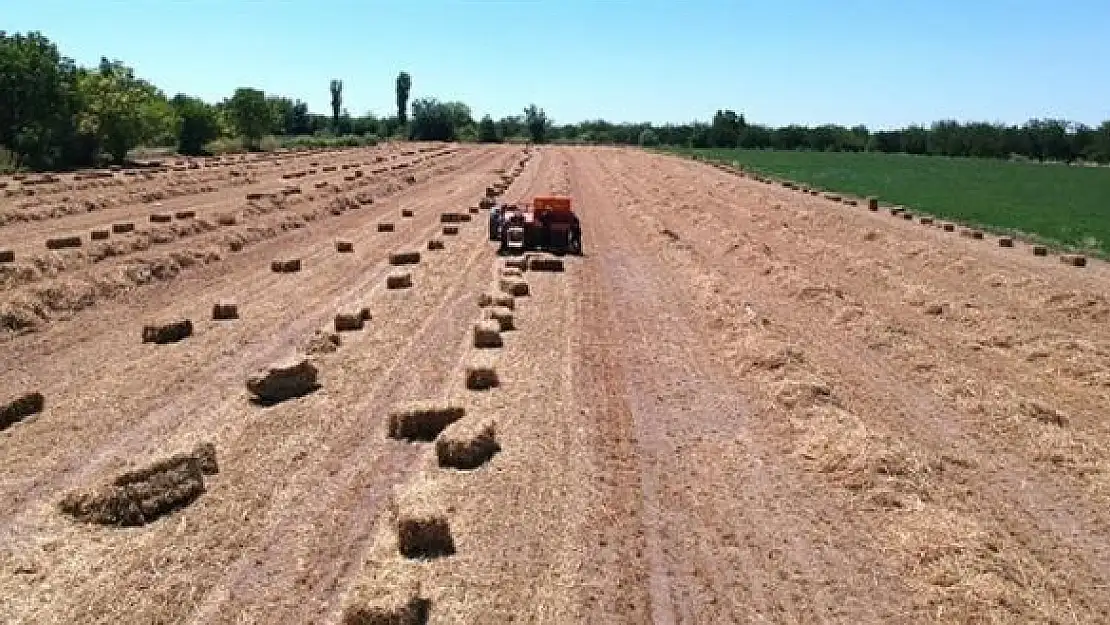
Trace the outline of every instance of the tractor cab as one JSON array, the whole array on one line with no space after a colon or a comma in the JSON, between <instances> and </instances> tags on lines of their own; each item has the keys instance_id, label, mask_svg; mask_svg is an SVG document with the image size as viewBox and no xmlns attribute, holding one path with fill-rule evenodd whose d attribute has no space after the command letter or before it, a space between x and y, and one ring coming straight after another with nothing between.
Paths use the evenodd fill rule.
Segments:
<instances>
[{"instance_id":1,"label":"tractor cab","mask_svg":"<svg viewBox=\"0 0 1110 625\"><path fill-rule=\"evenodd\" d=\"M534 250L545 250L557 253L581 253L581 237L578 219L572 209L571 198L563 196L538 196L530 203L526 203L521 206L513 205L504 205L497 218L502 252L519 252L527 249Z\"/></svg>"}]
</instances>

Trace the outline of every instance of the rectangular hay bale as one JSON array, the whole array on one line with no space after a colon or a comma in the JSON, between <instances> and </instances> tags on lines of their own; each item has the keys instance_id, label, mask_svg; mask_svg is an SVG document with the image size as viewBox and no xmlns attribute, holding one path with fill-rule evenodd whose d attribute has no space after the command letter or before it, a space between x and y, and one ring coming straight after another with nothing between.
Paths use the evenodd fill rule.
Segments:
<instances>
[{"instance_id":1,"label":"rectangular hay bale","mask_svg":"<svg viewBox=\"0 0 1110 625\"><path fill-rule=\"evenodd\" d=\"M394 224L391 222L379 222L377 225L377 232L395 232Z\"/></svg>"},{"instance_id":2,"label":"rectangular hay bale","mask_svg":"<svg viewBox=\"0 0 1110 625\"><path fill-rule=\"evenodd\" d=\"M301 396L315 390L318 386L317 380L318 372L316 368L307 358L298 356L277 362L249 376L246 381L246 387L256 400L263 403L274 403Z\"/></svg>"},{"instance_id":3,"label":"rectangular hay bale","mask_svg":"<svg viewBox=\"0 0 1110 625\"><path fill-rule=\"evenodd\" d=\"M453 236L458 235L459 231L459 227L454 225L445 225L442 229L442 234L446 236Z\"/></svg>"},{"instance_id":4,"label":"rectangular hay bale","mask_svg":"<svg viewBox=\"0 0 1110 625\"><path fill-rule=\"evenodd\" d=\"M402 252L394 252L389 254L388 259L389 264L395 266L418 264L421 259L420 251L404 251Z\"/></svg>"},{"instance_id":5,"label":"rectangular hay bale","mask_svg":"<svg viewBox=\"0 0 1110 625\"><path fill-rule=\"evenodd\" d=\"M492 418L479 419L464 419L454 422L443 430L435 439L437 460L440 467L462 470L473 470L487 463L501 449L496 434L496 423Z\"/></svg>"},{"instance_id":6,"label":"rectangular hay bale","mask_svg":"<svg viewBox=\"0 0 1110 625\"><path fill-rule=\"evenodd\" d=\"M413 284L411 274L410 272L392 272L387 276L386 283L387 289L404 289L411 288Z\"/></svg>"},{"instance_id":7,"label":"rectangular hay bale","mask_svg":"<svg viewBox=\"0 0 1110 625\"><path fill-rule=\"evenodd\" d=\"M233 320L239 318L237 304L229 302L218 302L213 305L212 314L212 318L215 320Z\"/></svg>"},{"instance_id":8,"label":"rectangular hay bale","mask_svg":"<svg viewBox=\"0 0 1110 625\"><path fill-rule=\"evenodd\" d=\"M142 343L166 344L180 341L192 335L194 327L190 319L184 318L167 321L144 324L142 331Z\"/></svg>"},{"instance_id":9,"label":"rectangular hay bale","mask_svg":"<svg viewBox=\"0 0 1110 625\"><path fill-rule=\"evenodd\" d=\"M444 428L465 416L466 412L462 406L436 401L414 401L395 406L388 415L388 434L389 438L423 441L432 441Z\"/></svg>"},{"instance_id":10,"label":"rectangular hay bale","mask_svg":"<svg viewBox=\"0 0 1110 625\"><path fill-rule=\"evenodd\" d=\"M79 247L82 245L82 238L78 235L72 235L74 236L58 237L47 239L45 244L46 248L52 250Z\"/></svg>"},{"instance_id":11,"label":"rectangular hay bale","mask_svg":"<svg viewBox=\"0 0 1110 625\"><path fill-rule=\"evenodd\" d=\"M167 223L172 221L172 215L168 214L156 213L152 213L149 217L150 222L155 223Z\"/></svg>"},{"instance_id":12,"label":"rectangular hay bale","mask_svg":"<svg viewBox=\"0 0 1110 625\"><path fill-rule=\"evenodd\" d=\"M301 260L299 259L285 259L273 260L271 263L271 271L278 273L290 273L299 272L301 269Z\"/></svg>"},{"instance_id":13,"label":"rectangular hay bale","mask_svg":"<svg viewBox=\"0 0 1110 625\"><path fill-rule=\"evenodd\" d=\"M473 344L475 348L483 349L494 348L499 348L503 346L503 342L500 332L500 323L491 319L485 319L476 323L473 328Z\"/></svg>"},{"instance_id":14,"label":"rectangular hay bale","mask_svg":"<svg viewBox=\"0 0 1110 625\"><path fill-rule=\"evenodd\" d=\"M8 249L0 249L0 263L7 263L14 262L15 258L15 254L14 250Z\"/></svg>"},{"instance_id":15,"label":"rectangular hay bale","mask_svg":"<svg viewBox=\"0 0 1110 625\"><path fill-rule=\"evenodd\" d=\"M44 397L42 393L36 391L21 394L0 404L0 430L5 429L29 416L39 413L44 409Z\"/></svg>"},{"instance_id":16,"label":"rectangular hay bale","mask_svg":"<svg viewBox=\"0 0 1110 625\"><path fill-rule=\"evenodd\" d=\"M515 297L528 296L530 291L528 282L519 278L501 278L499 281L500 290Z\"/></svg>"},{"instance_id":17,"label":"rectangular hay bale","mask_svg":"<svg viewBox=\"0 0 1110 625\"><path fill-rule=\"evenodd\" d=\"M124 222L112 224L111 229L113 233L120 234L129 233L135 231L135 224L131 222Z\"/></svg>"},{"instance_id":18,"label":"rectangular hay bale","mask_svg":"<svg viewBox=\"0 0 1110 625\"><path fill-rule=\"evenodd\" d=\"M363 329L365 321L361 311L353 312L341 312L336 314L333 321L335 332L354 331Z\"/></svg>"}]
</instances>

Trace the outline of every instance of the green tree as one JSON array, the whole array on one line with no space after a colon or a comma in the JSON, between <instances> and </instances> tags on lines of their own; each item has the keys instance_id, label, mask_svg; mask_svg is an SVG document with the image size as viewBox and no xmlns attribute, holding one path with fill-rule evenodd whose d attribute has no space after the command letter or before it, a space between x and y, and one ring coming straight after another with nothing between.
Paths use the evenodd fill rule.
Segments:
<instances>
[{"instance_id":1,"label":"green tree","mask_svg":"<svg viewBox=\"0 0 1110 625\"><path fill-rule=\"evenodd\" d=\"M407 124L408 119L408 104L411 88L411 77L407 72L401 71L397 77L395 87L396 93L397 117L401 125Z\"/></svg>"},{"instance_id":2,"label":"green tree","mask_svg":"<svg viewBox=\"0 0 1110 625\"><path fill-rule=\"evenodd\" d=\"M73 116L79 107L77 88L77 71L73 61L62 56L51 41L37 32L10 35L0 30L0 144L14 151L23 163L33 168L54 167L66 164L75 156L67 150L75 142L76 136Z\"/></svg>"},{"instance_id":3,"label":"green tree","mask_svg":"<svg viewBox=\"0 0 1110 625\"><path fill-rule=\"evenodd\" d=\"M190 155L200 155L204 153L204 146L209 142L219 137L221 129L217 112L213 107L198 98L189 97L179 93L170 103L174 108L181 121L177 140L178 152Z\"/></svg>"},{"instance_id":4,"label":"green tree","mask_svg":"<svg viewBox=\"0 0 1110 625\"><path fill-rule=\"evenodd\" d=\"M409 138L413 140L426 141L454 141L457 137L457 112L449 103L442 103L433 98L423 98L412 102L412 118L409 127Z\"/></svg>"},{"instance_id":5,"label":"green tree","mask_svg":"<svg viewBox=\"0 0 1110 625\"><path fill-rule=\"evenodd\" d=\"M659 145L660 141L658 136L651 128L646 128L640 133L638 141L640 146L650 147Z\"/></svg>"},{"instance_id":6,"label":"green tree","mask_svg":"<svg viewBox=\"0 0 1110 625\"><path fill-rule=\"evenodd\" d=\"M261 139L270 129L272 121L270 108L267 102L263 91L251 88L238 88L228 102L227 107L231 121L236 131L245 138L248 149L257 149Z\"/></svg>"},{"instance_id":7,"label":"green tree","mask_svg":"<svg viewBox=\"0 0 1110 625\"><path fill-rule=\"evenodd\" d=\"M530 104L524 111L525 122L528 130L529 135L533 143L544 143L551 123L543 109L537 108L535 104Z\"/></svg>"},{"instance_id":8,"label":"green tree","mask_svg":"<svg viewBox=\"0 0 1110 625\"><path fill-rule=\"evenodd\" d=\"M129 150L143 143L167 143L176 137L178 120L174 111L161 93L153 85L135 77L132 69L119 62L102 59L97 71L82 71L77 79L83 107L77 118L80 130L95 137L116 163L123 163Z\"/></svg>"},{"instance_id":9,"label":"green tree","mask_svg":"<svg viewBox=\"0 0 1110 625\"><path fill-rule=\"evenodd\" d=\"M478 125L478 130L477 141L484 143L495 143L500 142L496 126L490 115L483 116Z\"/></svg>"},{"instance_id":10,"label":"green tree","mask_svg":"<svg viewBox=\"0 0 1110 625\"><path fill-rule=\"evenodd\" d=\"M343 134L339 132L340 117L342 104L342 81L333 79L330 84L331 101L333 128L337 134Z\"/></svg>"}]
</instances>

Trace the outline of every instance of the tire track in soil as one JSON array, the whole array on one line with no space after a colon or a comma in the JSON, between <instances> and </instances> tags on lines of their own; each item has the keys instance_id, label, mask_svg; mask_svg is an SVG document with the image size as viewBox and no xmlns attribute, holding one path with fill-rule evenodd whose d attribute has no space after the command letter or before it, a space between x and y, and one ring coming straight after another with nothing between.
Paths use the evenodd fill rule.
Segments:
<instances>
[{"instance_id":1,"label":"tire track in soil","mask_svg":"<svg viewBox=\"0 0 1110 625\"><path fill-rule=\"evenodd\" d=\"M902 590L894 575L873 580L853 548L859 541L841 534L839 544L831 544L823 519L839 516L837 503L798 489L799 476L790 472L748 423L752 416L743 396L701 357L703 340L692 332L688 312L676 307L685 298L658 273L660 264L632 239L638 229L622 219L597 178L597 166L583 165L581 153L574 155L576 190L582 204L592 208L585 222L601 266L601 280L620 316L609 321L618 333L616 356L625 399L634 420L644 496L645 531L651 569L652 620L658 623L703 622L710 614L721 620L763 618L794 620L847 618L879 615L860 596L844 604L847 588L886 586L888 591ZM691 516L698 508L715 503L698 501L705 492L691 498L690 470L681 460L690 448L739 445L754 457L727 467L738 474L725 473L704 475L728 482L712 485L723 489L738 489L748 505L732 510L738 518L721 518L720 510L707 509L700 519ZM727 549L712 550L684 537L691 532L719 547L725 538ZM839 587L843 593L839 606L829 592ZM842 580L825 578L823 571L837 571ZM796 593L793 604L783 599L786 593Z\"/></svg>"}]
</instances>

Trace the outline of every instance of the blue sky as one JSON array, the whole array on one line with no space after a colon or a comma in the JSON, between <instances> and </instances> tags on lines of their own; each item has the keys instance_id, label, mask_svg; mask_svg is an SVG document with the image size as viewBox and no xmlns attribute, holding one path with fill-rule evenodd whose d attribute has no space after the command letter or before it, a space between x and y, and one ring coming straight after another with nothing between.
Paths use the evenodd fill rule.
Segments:
<instances>
[{"instance_id":1,"label":"blue sky","mask_svg":"<svg viewBox=\"0 0 1110 625\"><path fill-rule=\"evenodd\" d=\"M317 113L328 110L330 78L344 80L344 105L353 113L390 114L394 108L393 81L401 69L413 76L413 95L465 101L476 116L516 114L531 101L544 108L557 123L603 118L615 121L681 122L709 118L718 107L744 112L749 120L773 125L830 123L884 128L945 118L1021 122L1031 117L1059 117L1094 124L1110 117L1110 0L536 0L531 2L420 0L175 0L0 0L0 29L21 32L38 29L80 64L95 64L101 55L122 60L169 93L184 92L215 101L242 85L305 100Z\"/></svg>"}]
</instances>

